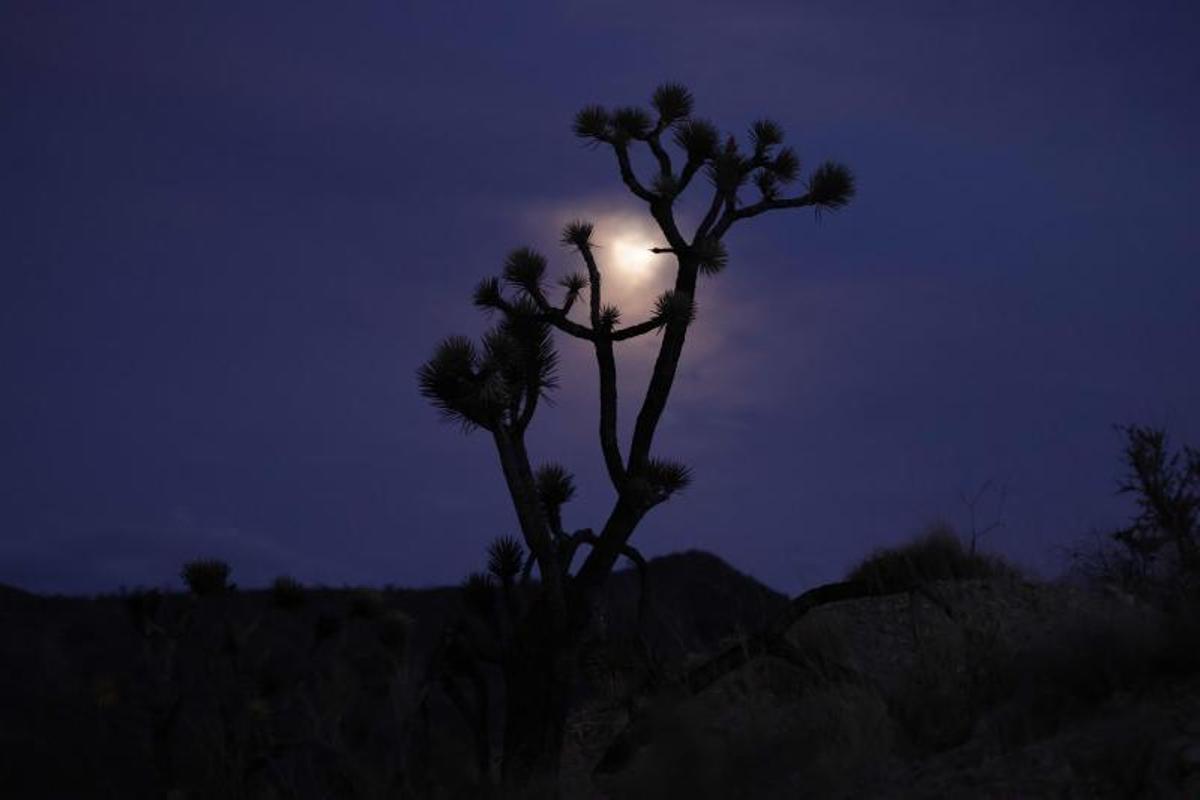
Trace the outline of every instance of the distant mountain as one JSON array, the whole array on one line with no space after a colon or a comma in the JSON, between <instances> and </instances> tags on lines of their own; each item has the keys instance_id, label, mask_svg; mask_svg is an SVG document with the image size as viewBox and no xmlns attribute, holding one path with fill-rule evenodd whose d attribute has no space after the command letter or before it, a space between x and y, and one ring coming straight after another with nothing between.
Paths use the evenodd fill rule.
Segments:
<instances>
[{"instance_id":1,"label":"distant mountain","mask_svg":"<svg viewBox=\"0 0 1200 800\"><path fill-rule=\"evenodd\" d=\"M660 658L672 662L687 654L711 650L721 641L740 634L756 632L786 606L788 598L735 569L715 555L698 549L651 559L648 563L648 600L646 636L654 645ZM605 608L612 630L635 631L638 599L638 572L627 568L612 576L605 594Z\"/></svg>"}]
</instances>

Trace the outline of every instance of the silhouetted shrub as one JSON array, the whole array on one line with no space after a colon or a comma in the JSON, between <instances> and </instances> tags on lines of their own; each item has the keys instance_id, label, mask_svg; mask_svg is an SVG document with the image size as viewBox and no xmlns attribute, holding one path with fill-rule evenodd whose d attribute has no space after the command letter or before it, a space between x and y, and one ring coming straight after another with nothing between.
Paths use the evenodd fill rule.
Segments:
<instances>
[{"instance_id":1,"label":"silhouetted shrub","mask_svg":"<svg viewBox=\"0 0 1200 800\"><path fill-rule=\"evenodd\" d=\"M898 547L879 549L865 559L849 573L848 579L867 583L884 591L903 591L919 583L950 579L958 580L984 578L1015 577L1019 574L1017 570L998 556L973 553L966 549L959 538L949 526L938 524L910 543Z\"/></svg>"},{"instance_id":2,"label":"silhouetted shrub","mask_svg":"<svg viewBox=\"0 0 1200 800\"><path fill-rule=\"evenodd\" d=\"M228 581L231 571L230 566L226 562L216 559L200 559L188 562L182 567L181 576L190 591L198 597L206 597L223 593L232 588Z\"/></svg>"},{"instance_id":3,"label":"silhouetted shrub","mask_svg":"<svg viewBox=\"0 0 1200 800\"><path fill-rule=\"evenodd\" d=\"M293 611L303 606L306 600L306 591L302 584L288 576L280 576L275 579L271 587L271 595L273 603L279 608L286 611Z\"/></svg>"},{"instance_id":4,"label":"silhouetted shrub","mask_svg":"<svg viewBox=\"0 0 1200 800\"><path fill-rule=\"evenodd\" d=\"M1093 581L1115 585L1165 608L1178 608L1200 604L1200 451L1187 446L1172 452L1165 432L1160 429L1131 425L1118 428L1125 435L1124 460L1128 471L1119 486L1120 493L1133 495L1138 511L1128 526L1112 533L1109 537L1077 549L1072 555L1076 572Z\"/></svg>"}]
</instances>

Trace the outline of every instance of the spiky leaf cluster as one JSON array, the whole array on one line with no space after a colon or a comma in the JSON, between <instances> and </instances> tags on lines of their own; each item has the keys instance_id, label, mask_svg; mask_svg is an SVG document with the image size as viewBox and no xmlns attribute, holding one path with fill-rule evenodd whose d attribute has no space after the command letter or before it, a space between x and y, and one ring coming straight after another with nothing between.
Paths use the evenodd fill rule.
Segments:
<instances>
[{"instance_id":1,"label":"spiky leaf cluster","mask_svg":"<svg viewBox=\"0 0 1200 800\"><path fill-rule=\"evenodd\" d=\"M519 574L522 568L524 560L524 549L521 543L515 537L507 536L501 536L494 539L488 547L488 562L487 567L490 574L505 583L509 582Z\"/></svg>"},{"instance_id":2,"label":"spiky leaf cluster","mask_svg":"<svg viewBox=\"0 0 1200 800\"><path fill-rule=\"evenodd\" d=\"M482 353L465 337L450 337L439 344L433 358L417 370L420 391L448 420L456 422L468 431L476 427L492 430L506 419L511 422L519 402L544 395L556 386L557 354L553 345L550 325L542 318L536 305L525 296L505 306L504 320L484 335Z\"/></svg>"},{"instance_id":3,"label":"spiky leaf cluster","mask_svg":"<svg viewBox=\"0 0 1200 800\"><path fill-rule=\"evenodd\" d=\"M493 310L501 308L504 303L503 295L501 291L499 278L494 277L482 279L473 292L473 302L477 307L487 310Z\"/></svg>"},{"instance_id":4,"label":"spiky leaf cluster","mask_svg":"<svg viewBox=\"0 0 1200 800\"><path fill-rule=\"evenodd\" d=\"M199 559L185 563L181 571L181 576L190 591L197 597L206 597L221 594L230 589L229 578L231 571L229 564L217 559Z\"/></svg>"},{"instance_id":5,"label":"spiky leaf cluster","mask_svg":"<svg viewBox=\"0 0 1200 800\"><path fill-rule=\"evenodd\" d=\"M576 136L594 143L606 142L623 143L632 140L644 140L666 128L685 123L692 112L693 100L690 91L680 84L666 83L658 87L652 95L651 103L658 116L657 126L647 111L637 106L625 106L610 111L600 105L590 105L577 112L573 122L573 131Z\"/></svg>"},{"instance_id":6,"label":"spiky leaf cluster","mask_svg":"<svg viewBox=\"0 0 1200 800\"><path fill-rule=\"evenodd\" d=\"M645 110L634 106L620 107L613 112L612 125L615 136L618 140L645 139L650 132L653 124L651 118Z\"/></svg>"},{"instance_id":7,"label":"spiky leaf cluster","mask_svg":"<svg viewBox=\"0 0 1200 800\"><path fill-rule=\"evenodd\" d=\"M446 419L459 423L466 431L476 427L493 428L498 410L492 398L493 392L487 392L488 377L480 368L480 359L474 344L466 337L452 336L440 343L431 359L418 369L418 378L420 393L433 404Z\"/></svg>"},{"instance_id":8,"label":"spiky leaf cluster","mask_svg":"<svg viewBox=\"0 0 1200 800\"><path fill-rule=\"evenodd\" d=\"M779 196L780 186L778 178L770 171L766 169L758 170L754 175L753 181L759 192L762 198L769 200L775 199Z\"/></svg>"},{"instance_id":9,"label":"spiky leaf cluster","mask_svg":"<svg viewBox=\"0 0 1200 800\"><path fill-rule=\"evenodd\" d=\"M836 162L824 162L809 177L808 192L814 203L819 207L834 210L845 206L854 196L856 187L854 177L848 168Z\"/></svg>"},{"instance_id":10,"label":"spiky leaf cluster","mask_svg":"<svg viewBox=\"0 0 1200 800\"><path fill-rule=\"evenodd\" d=\"M582 290L588 286L588 277L582 273L576 272L562 277L559 282L559 285L566 290L567 294L571 296L577 296Z\"/></svg>"},{"instance_id":11,"label":"spiky leaf cluster","mask_svg":"<svg viewBox=\"0 0 1200 800\"><path fill-rule=\"evenodd\" d=\"M714 275L722 271L728 265L728 254L724 243L719 239L709 236L697 241L692 249L693 255L701 272L707 275Z\"/></svg>"},{"instance_id":12,"label":"spiky leaf cluster","mask_svg":"<svg viewBox=\"0 0 1200 800\"><path fill-rule=\"evenodd\" d=\"M608 141L612 133L612 121L611 117L605 108L599 105L589 105L576 114L573 126L573 131L577 137L595 142Z\"/></svg>"},{"instance_id":13,"label":"spiky leaf cluster","mask_svg":"<svg viewBox=\"0 0 1200 800\"><path fill-rule=\"evenodd\" d=\"M768 155L770 149L782 143L783 139L783 130L779 124L769 119L762 119L753 123L750 132L751 141L755 157L764 157Z\"/></svg>"},{"instance_id":14,"label":"spiky leaf cluster","mask_svg":"<svg viewBox=\"0 0 1200 800\"><path fill-rule=\"evenodd\" d=\"M611 330L619 324L620 318L620 312L619 308L613 305L605 305L601 310L599 323L602 328L607 330Z\"/></svg>"},{"instance_id":15,"label":"spiky leaf cluster","mask_svg":"<svg viewBox=\"0 0 1200 800\"><path fill-rule=\"evenodd\" d=\"M691 483L691 469L679 462L663 459L651 458L647 464L645 473L647 482L658 497L664 499L686 488Z\"/></svg>"},{"instance_id":16,"label":"spiky leaf cluster","mask_svg":"<svg viewBox=\"0 0 1200 800\"><path fill-rule=\"evenodd\" d=\"M677 83L665 83L656 88L652 96L652 105L658 113L662 124L668 126L691 115L693 104L693 97L690 91L682 85Z\"/></svg>"},{"instance_id":17,"label":"spiky leaf cluster","mask_svg":"<svg viewBox=\"0 0 1200 800\"><path fill-rule=\"evenodd\" d=\"M536 472L535 479L539 499L543 507L548 511L555 511L574 497L576 489L573 477L569 471L561 465L556 463L548 463L541 466Z\"/></svg>"},{"instance_id":18,"label":"spiky leaf cluster","mask_svg":"<svg viewBox=\"0 0 1200 800\"><path fill-rule=\"evenodd\" d=\"M473 572L467 577L462 586L463 599L468 608L480 616L486 618L490 615L495 605L495 598L494 585L491 578L487 573Z\"/></svg>"},{"instance_id":19,"label":"spiky leaf cluster","mask_svg":"<svg viewBox=\"0 0 1200 800\"><path fill-rule=\"evenodd\" d=\"M678 125L675 130L674 139L675 143L687 153L689 161L697 164L705 162L713 157L717 153L719 134L715 126L710 121L699 119L690 119Z\"/></svg>"},{"instance_id":20,"label":"spiky leaf cluster","mask_svg":"<svg viewBox=\"0 0 1200 800\"><path fill-rule=\"evenodd\" d=\"M793 149L789 147L782 147L776 154L767 168L780 183L787 184L795 181L799 176L801 167L799 158Z\"/></svg>"},{"instance_id":21,"label":"spiky leaf cluster","mask_svg":"<svg viewBox=\"0 0 1200 800\"><path fill-rule=\"evenodd\" d=\"M765 154L760 159L766 162L754 172L753 181L763 200L774 200L778 198L784 185L794 182L798 178L800 171L800 161L794 150L789 147L782 147L772 157Z\"/></svg>"},{"instance_id":22,"label":"spiky leaf cluster","mask_svg":"<svg viewBox=\"0 0 1200 800\"><path fill-rule=\"evenodd\" d=\"M707 175L714 186L720 191L728 194L735 193L738 188L745 183L749 169L749 162L739 149L736 140L733 136L729 136L724 145L710 161L707 167Z\"/></svg>"},{"instance_id":23,"label":"spiky leaf cluster","mask_svg":"<svg viewBox=\"0 0 1200 800\"><path fill-rule=\"evenodd\" d=\"M507 343L502 356L498 350L492 357L492 363L498 367L513 391L520 389L541 395L556 387L558 357L553 342L551 326L540 317L537 308L523 300L514 304L514 313L509 313L496 329Z\"/></svg>"},{"instance_id":24,"label":"spiky leaf cluster","mask_svg":"<svg viewBox=\"0 0 1200 800\"><path fill-rule=\"evenodd\" d=\"M565 245L570 245L579 248L585 248L591 244L591 237L594 231L594 225L590 222L582 220L573 220L564 226L561 236L561 242Z\"/></svg>"},{"instance_id":25,"label":"spiky leaf cluster","mask_svg":"<svg viewBox=\"0 0 1200 800\"><path fill-rule=\"evenodd\" d=\"M503 269L503 277L506 282L523 292L535 297L541 290L541 283L546 271L547 262L544 256L531 248L527 247L521 247L511 252L506 258Z\"/></svg>"},{"instance_id":26,"label":"spiky leaf cluster","mask_svg":"<svg viewBox=\"0 0 1200 800\"><path fill-rule=\"evenodd\" d=\"M690 324L695 318L696 310L694 299L689 295L679 293L673 290L668 290L661 294L656 300L655 304L654 317L660 320L665 324L674 323Z\"/></svg>"}]
</instances>

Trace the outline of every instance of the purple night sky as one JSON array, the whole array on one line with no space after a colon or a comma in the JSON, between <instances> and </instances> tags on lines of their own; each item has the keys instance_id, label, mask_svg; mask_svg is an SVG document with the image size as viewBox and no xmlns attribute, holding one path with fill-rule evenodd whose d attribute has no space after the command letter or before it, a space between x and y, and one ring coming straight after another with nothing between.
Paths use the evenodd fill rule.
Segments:
<instances>
[{"instance_id":1,"label":"purple night sky","mask_svg":"<svg viewBox=\"0 0 1200 800\"><path fill-rule=\"evenodd\" d=\"M1116 422L1164 425L1176 440L1200 444L1200 228L1195 221L1200 172L1200 5L1184 2L547 3L77 2L8 1L0 12L0 581L42 591L94 591L171 582L186 558L225 557L244 586L287 572L307 582L427 585L455 582L481 564L487 539L517 530L489 437L448 427L418 394L414 372L443 335L484 330L469 293L518 244L546 251L555 275L579 267L556 240L563 221L593 216L599 244L638 236L641 205L623 191L609 152L589 150L570 134L571 117L582 105L645 103L657 83L680 80L696 93L697 113L738 134L760 115L778 119L807 166L836 158L857 172L860 196L842 213L780 212L736 226L728 238L731 266L700 286L699 315L655 450L694 467L693 487L650 515L634 540L647 555L702 547L785 592L835 577L872 548L904 540L933 519L966 522L961 496L989 480L1007 487L1003 524L986 543L1043 575L1060 570L1063 546L1124 521L1130 505L1113 493L1121 470ZM581 490L565 522L599 526L611 498L595 433L595 373L589 350L560 338L564 384L553 407L540 409L530 438L534 461L559 460L576 472ZM623 346L623 430L630 421L653 339ZM668 262L652 261L641 278L626 277L626 320L651 301Z\"/></svg>"}]
</instances>

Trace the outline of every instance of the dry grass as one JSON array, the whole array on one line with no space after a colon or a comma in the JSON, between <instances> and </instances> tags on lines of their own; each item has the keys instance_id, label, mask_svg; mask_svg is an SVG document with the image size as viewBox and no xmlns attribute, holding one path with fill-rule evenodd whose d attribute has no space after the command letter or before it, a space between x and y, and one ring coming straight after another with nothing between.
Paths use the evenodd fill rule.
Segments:
<instances>
[{"instance_id":1,"label":"dry grass","mask_svg":"<svg viewBox=\"0 0 1200 800\"><path fill-rule=\"evenodd\" d=\"M930 527L923 535L899 547L880 549L871 554L850 572L847 579L865 582L888 591L903 591L916 583L927 583L942 580L962 580L1007 577L1015 577L1019 571L998 556L973 552L966 548L952 528L942 523Z\"/></svg>"}]
</instances>

